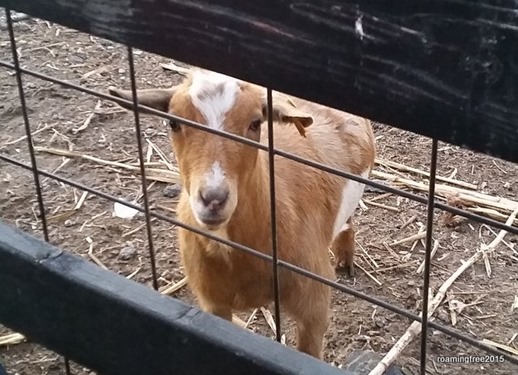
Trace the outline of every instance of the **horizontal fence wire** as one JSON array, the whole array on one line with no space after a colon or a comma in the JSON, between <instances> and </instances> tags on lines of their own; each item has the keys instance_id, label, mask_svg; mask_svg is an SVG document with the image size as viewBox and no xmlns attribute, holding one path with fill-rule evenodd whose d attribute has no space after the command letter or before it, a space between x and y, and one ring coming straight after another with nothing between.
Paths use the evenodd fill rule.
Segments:
<instances>
[{"instance_id":1,"label":"horizontal fence wire","mask_svg":"<svg viewBox=\"0 0 518 375\"><path fill-rule=\"evenodd\" d=\"M408 310L399 307L376 297L371 296L333 280L328 279L287 262L278 259L279 266L285 269L320 282L335 289L386 309L414 321L423 322L420 316ZM248 247L239 243L221 238L209 232L187 224L166 216L162 214L151 211L150 216L193 232L261 259L272 263L274 259L270 256ZM480 349L492 354L501 355L510 362L518 365L518 358L496 349L466 335L461 332L440 324L430 321L428 324L430 327L469 344ZM144 208L139 205L133 204L111 195L47 171L39 170L39 174L90 193L107 200L127 206L144 214ZM0 154L0 159L27 170L32 170L31 166L10 157Z\"/></svg>"},{"instance_id":2,"label":"horizontal fence wire","mask_svg":"<svg viewBox=\"0 0 518 375\"><path fill-rule=\"evenodd\" d=\"M428 198L393 187L334 168L318 162L303 158L294 154L282 150L274 149L275 154L305 165L345 178L368 185L375 188L401 196L425 205L428 203ZM167 120L174 120L191 127L254 147L264 151L268 151L268 146L251 140L247 138L219 130L210 128L202 124L192 121L139 104L138 107L141 111L152 114ZM134 102L116 97L69 82L52 77L42 73L20 67L20 71L31 76L94 96L103 99L112 101L116 103L129 105L133 107ZM434 207L453 214L512 233L518 235L518 228L502 223L498 221L445 204L439 202L435 202ZM9 69L15 69L11 63L0 60L0 65Z\"/></svg>"},{"instance_id":3,"label":"horizontal fence wire","mask_svg":"<svg viewBox=\"0 0 518 375\"><path fill-rule=\"evenodd\" d=\"M317 281L343 292L384 308L412 320L421 322L423 327L421 335L421 373L425 374L427 333L428 326L489 353L502 356L514 364L518 364L518 359L506 353L484 344L460 332L428 320L427 312L428 306L427 298L430 281L430 256L434 208L436 208L513 233L518 235L518 228L503 224L497 221L444 204L435 201L434 191L437 162L437 139L433 141L428 198L369 180L284 151L275 149L273 145L273 123L269 109L268 126L269 133L268 146L224 131L209 128L201 124L138 104L132 49L128 46L128 55L131 78L132 101L122 99L27 69L21 68L16 59L14 65L0 60L0 66L16 71L20 96L24 100L21 77L22 73L56 84L121 104L130 105L133 109L137 133L142 184L144 199L144 207L123 200L84 185L45 171L39 170L35 164L34 149L29 139L32 167L0 153L0 159L22 168L33 171L35 178L42 175L88 192L105 199L125 205L145 214L153 275L153 287L158 288L151 229L151 217L165 221L267 261L272 262L274 278L276 338L279 342L281 337L278 274L278 266ZM428 205L428 215L426 244L423 311L423 318L409 311L341 284L333 280L328 279L277 258L276 238L274 166L274 155L280 156L294 161L341 177L346 178ZM139 114L140 109L165 119L174 120L191 127L248 145L269 153L272 232L272 240L273 252L271 256L232 241L221 238L207 231L191 226L150 210L147 198L147 188L143 158ZM271 89L267 89L268 105L271 110ZM25 119L27 136L30 137L29 119ZM14 40L10 42L14 49ZM37 194L41 198L41 190Z\"/></svg>"}]
</instances>

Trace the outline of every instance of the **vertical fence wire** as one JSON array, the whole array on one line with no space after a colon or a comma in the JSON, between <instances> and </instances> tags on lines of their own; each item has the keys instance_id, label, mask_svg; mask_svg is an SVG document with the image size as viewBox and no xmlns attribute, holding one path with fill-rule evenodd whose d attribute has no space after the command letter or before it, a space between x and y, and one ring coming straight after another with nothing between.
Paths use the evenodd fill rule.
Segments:
<instances>
[{"instance_id":1,"label":"vertical fence wire","mask_svg":"<svg viewBox=\"0 0 518 375\"><path fill-rule=\"evenodd\" d=\"M144 209L148 241L151 266L153 287L156 290L158 290L158 280L156 266L156 260L153 240L148 196L147 191L147 183L145 171L144 157L139 113L137 106L138 104L137 89L135 74L134 59L132 47L128 46L127 48L128 54L128 61L133 102L133 108L139 159L141 178L142 195L144 204Z\"/></svg>"},{"instance_id":2,"label":"vertical fence wire","mask_svg":"<svg viewBox=\"0 0 518 375\"><path fill-rule=\"evenodd\" d=\"M37 165L28 115L27 108L23 86L22 75L16 45L16 40L15 38L10 9L6 8L5 11L7 24L8 28L14 66L22 113L26 134L32 169L35 185L40 213L40 217L45 241L49 243L49 235L48 231L44 204L37 166Z\"/></svg>"},{"instance_id":3,"label":"vertical fence wire","mask_svg":"<svg viewBox=\"0 0 518 375\"><path fill-rule=\"evenodd\" d=\"M271 225L272 253L273 282L274 294L274 300L275 308L274 315L276 327L276 340L280 342L281 340L281 328L280 305L280 299L278 267L277 229L276 214L275 176L274 169L274 160L275 154L274 143L273 120L273 109L272 90L267 87L267 111L268 133L268 146L269 168L270 207Z\"/></svg>"},{"instance_id":4,"label":"vertical fence wire","mask_svg":"<svg viewBox=\"0 0 518 375\"><path fill-rule=\"evenodd\" d=\"M42 229L45 241L50 242L49 234L46 217L44 201L40 182L32 136L23 86L22 72L20 66L16 44L16 40L11 15L11 11L9 8L5 8L6 21L8 30L16 78L20 101L27 140L31 164L40 214L40 218L42 225ZM65 370L67 375L71 375L70 364L68 358L64 356Z\"/></svg>"},{"instance_id":5,"label":"vertical fence wire","mask_svg":"<svg viewBox=\"0 0 518 375\"><path fill-rule=\"evenodd\" d=\"M430 272L432 244L432 237L435 201L435 190L437 165L438 143L437 139L433 139L432 144L429 185L427 214L427 223L425 245L425 257L424 270L423 293L422 323L421 336L421 343L420 372L422 375L426 375L427 334L428 332L428 306L429 298Z\"/></svg>"},{"instance_id":6,"label":"vertical fence wire","mask_svg":"<svg viewBox=\"0 0 518 375\"><path fill-rule=\"evenodd\" d=\"M64 359L66 375L71 375L70 363L67 357L64 357Z\"/></svg>"}]
</instances>

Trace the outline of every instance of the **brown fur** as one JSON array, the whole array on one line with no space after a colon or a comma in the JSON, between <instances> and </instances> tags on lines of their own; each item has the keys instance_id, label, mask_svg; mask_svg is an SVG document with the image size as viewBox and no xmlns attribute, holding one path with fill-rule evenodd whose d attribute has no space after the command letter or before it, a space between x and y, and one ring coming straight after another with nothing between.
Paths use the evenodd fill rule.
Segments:
<instances>
[{"instance_id":1,"label":"brown fur","mask_svg":"<svg viewBox=\"0 0 518 375\"><path fill-rule=\"evenodd\" d=\"M278 242L278 254L280 259L330 279L335 279L335 272L328 255L330 245L336 255L338 265L352 268L354 249L354 232L350 218L350 228L333 239L333 226L345 181L339 177L278 156L275 159L275 176ZM271 256L271 222L269 188L268 154L248 146L182 125L181 132L172 136L172 142L183 180L183 189L177 209L178 220L199 227L188 199L203 181L202 177L217 157L234 187L238 203L226 226L217 229L217 234ZM266 305L273 300L272 264L189 231L179 228L179 242L182 260L190 287L196 295L203 310L231 321L232 312ZM355 174L368 170L373 166L375 150L373 134L369 120L305 101L276 94L275 98L281 105L275 109L277 120L294 118L302 114L309 115L301 121L309 125L308 119L313 118L313 125L307 128L305 138L301 137L296 127L287 123L275 122L275 148ZM323 338L327 329L330 298L330 287L281 268L279 275L281 307L296 320L298 332L297 349L322 359ZM267 143L267 129L264 123L260 135L247 130L249 123L262 114L264 107L264 91L248 83L240 83L240 92L233 107L226 115L224 130ZM190 78L177 88L168 108L170 112L185 118L203 123L204 119L191 102L187 91L191 82ZM123 98L124 92L111 90Z\"/></svg>"}]
</instances>

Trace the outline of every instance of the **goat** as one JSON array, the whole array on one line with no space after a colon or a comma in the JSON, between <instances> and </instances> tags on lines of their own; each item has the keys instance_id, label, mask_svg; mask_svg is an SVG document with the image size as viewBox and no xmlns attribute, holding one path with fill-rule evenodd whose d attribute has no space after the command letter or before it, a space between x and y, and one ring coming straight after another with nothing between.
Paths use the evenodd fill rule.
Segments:
<instances>
[{"instance_id":1,"label":"goat","mask_svg":"<svg viewBox=\"0 0 518 375\"><path fill-rule=\"evenodd\" d=\"M177 121L169 121L172 146L179 167L183 186L177 209L177 219L187 224L197 226L266 254L272 254L268 154L253 147L190 127ZM330 279L335 279L335 268L344 267L353 273L354 231L351 217L364 191L364 185L287 159L275 156L276 215L278 238L278 255L280 259ZM303 100L274 92L273 111L275 148L367 178L373 166L375 154L375 143L370 120ZM180 252L189 286L194 293L202 310L231 321L233 311L265 306L274 299L272 267L271 263L179 227L178 232ZM168 89L147 89L138 91L138 102L143 105L256 141L267 143L267 104L264 88L217 73L193 68L187 78L180 84ZM297 325L297 349L321 359L325 334L329 321L330 287L280 267L279 276L281 307L293 317ZM110 95L132 101L131 91L109 87ZM329 255L329 249L335 254L336 263L334 268Z\"/></svg>"}]
</instances>

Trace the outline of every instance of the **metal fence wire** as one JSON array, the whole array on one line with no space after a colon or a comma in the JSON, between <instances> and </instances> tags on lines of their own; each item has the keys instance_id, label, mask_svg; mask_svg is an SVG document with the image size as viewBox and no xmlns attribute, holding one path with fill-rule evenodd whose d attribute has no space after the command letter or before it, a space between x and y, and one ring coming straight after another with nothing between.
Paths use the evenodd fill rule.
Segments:
<instances>
[{"instance_id":1,"label":"metal fence wire","mask_svg":"<svg viewBox=\"0 0 518 375\"><path fill-rule=\"evenodd\" d=\"M438 209L518 235L518 228L439 202L435 201L435 189L437 165L438 143L437 139L432 140L429 187L427 198L348 173L274 148L274 141L272 111L272 90L267 88L268 120L268 145L263 144L166 113L138 104L137 95L136 75L132 48L127 46L129 71L131 79L132 101L121 99L31 70L21 67L17 53L16 42L10 10L5 10L13 62L0 61L0 66L15 72L29 151L30 155L30 165L0 153L0 160L33 172L43 234L46 241L50 242L45 213L45 203L42 195L40 177L44 176L69 185L110 201L119 203L144 213L146 224L153 285L154 289L158 289L158 281L154 248L153 244L151 218L156 218L170 223L272 263L275 310L276 340L281 341L281 325L278 270L283 268L320 282L335 289L361 299L422 324L420 348L420 374L426 374L427 339L428 329L432 328L489 353L501 356L510 362L518 365L517 358L478 341L457 330L430 321L428 317L431 255L434 211ZM418 315L383 300L361 292L336 281L325 278L279 259L277 255L277 233L275 201L274 159L276 155L316 168L329 173L369 185L375 188L427 205L427 213L422 308L422 315ZM147 112L168 120L174 120L191 127L258 148L269 153L269 166L271 206L272 257L235 242L221 238L207 231L183 223L150 210L147 192L147 185L139 113L143 108ZM92 188L38 168L33 144L23 86L23 75L34 77L120 104L131 105L133 109L139 158L143 199L143 206L131 203ZM69 360L65 359L66 373L70 374Z\"/></svg>"}]
</instances>

